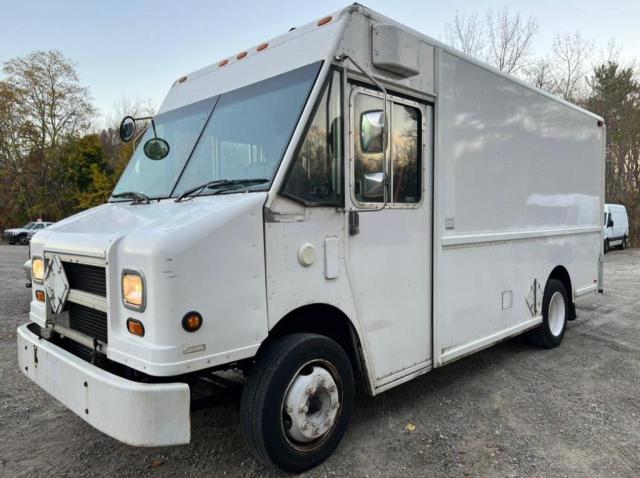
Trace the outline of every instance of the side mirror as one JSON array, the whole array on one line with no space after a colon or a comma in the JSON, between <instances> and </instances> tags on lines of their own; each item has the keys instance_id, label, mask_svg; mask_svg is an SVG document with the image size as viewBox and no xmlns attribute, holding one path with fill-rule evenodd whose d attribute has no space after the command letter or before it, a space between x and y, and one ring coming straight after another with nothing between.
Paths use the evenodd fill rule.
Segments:
<instances>
[{"instance_id":1,"label":"side mirror","mask_svg":"<svg viewBox=\"0 0 640 478\"><path fill-rule=\"evenodd\" d=\"M381 110L373 110L371 111L367 111L361 114L360 123L360 140L362 152L370 154L379 153L383 153L383 140L384 118L384 112Z\"/></svg>"},{"instance_id":2,"label":"side mirror","mask_svg":"<svg viewBox=\"0 0 640 478\"><path fill-rule=\"evenodd\" d=\"M148 140L144 145L143 150L146 156L152 160L159 160L163 159L168 155L170 151L170 147L166 140L156 137Z\"/></svg>"},{"instance_id":3,"label":"side mirror","mask_svg":"<svg viewBox=\"0 0 640 478\"><path fill-rule=\"evenodd\" d=\"M613 219L609 218L607 225L607 227L613 227L614 225L614 223Z\"/></svg>"},{"instance_id":4,"label":"side mirror","mask_svg":"<svg viewBox=\"0 0 640 478\"><path fill-rule=\"evenodd\" d=\"M126 116L122 121L119 129L119 133L120 139L124 142L129 142L133 139L135 135L136 127L135 119L130 116Z\"/></svg>"},{"instance_id":5,"label":"side mirror","mask_svg":"<svg viewBox=\"0 0 640 478\"><path fill-rule=\"evenodd\" d=\"M363 176L363 188L362 193L363 197L368 199L375 200L383 197L384 191L384 172L375 172L373 173L365 173Z\"/></svg>"}]
</instances>

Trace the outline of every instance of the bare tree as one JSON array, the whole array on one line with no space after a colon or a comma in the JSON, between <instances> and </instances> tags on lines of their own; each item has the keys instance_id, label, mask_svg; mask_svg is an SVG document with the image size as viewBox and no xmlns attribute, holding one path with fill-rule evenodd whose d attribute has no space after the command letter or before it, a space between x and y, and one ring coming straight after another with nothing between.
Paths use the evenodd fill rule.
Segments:
<instances>
[{"instance_id":1,"label":"bare tree","mask_svg":"<svg viewBox=\"0 0 640 478\"><path fill-rule=\"evenodd\" d=\"M446 23L444 34L446 42L465 53L488 63L505 72L515 74L521 71L527 64L531 55L532 41L538 31L538 25L535 17L522 18L520 14L512 14L507 6L495 13L491 8L487 10L484 20L476 13L466 16L457 12L452 21Z\"/></svg>"},{"instance_id":2,"label":"bare tree","mask_svg":"<svg viewBox=\"0 0 640 478\"><path fill-rule=\"evenodd\" d=\"M534 16L523 20L519 13L512 15L506 6L495 14L491 8L487 12L486 26L489 43L489 51L488 58L490 62L500 70L509 73L516 73L525 66L531 54L532 41L538 30L538 25Z\"/></svg>"},{"instance_id":3,"label":"bare tree","mask_svg":"<svg viewBox=\"0 0 640 478\"><path fill-rule=\"evenodd\" d=\"M451 22L445 22L445 41L455 48L470 56L483 60L485 59L486 43L486 38L484 28L484 22L476 12L468 16L462 15L457 11Z\"/></svg>"},{"instance_id":4,"label":"bare tree","mask_svg":"<svg viewBox=\"0 0 640 478\"><path fill-rule=\"evenodd\" d=\"M593 48L593 44L585 40L578 31L573 34L557 35L552 46L552 56L555 80L554 81L554 92L568 101L575 101L586 96L586 77L588 64Z\"/></svg>"},{"instance_id":5,"label":"bare tree","mask_svg":"<svg viewBox=\"0 0 640 478\"><path fill-rule=\"evenodd\" d=\"M56 147L62 138L75 136L87 130L94 111L87 88L81 85L73 62L64 57L58 50L36 51L26 56L12 59L4 63L4 71L7 76L5 80L15 88L26 116L24 120L29 120L38 130L40 137L39 146L41 150L47 147Z\"/></svg>"},{"instance_id":6,"label":"bare tree","mask_svg":"<svg viewBox=\"0 0 640 478\"><path fill-rule=\"evenodd\" d=\"M549 92L553 92L555 85L555 79L551 62L548 58L544 57L539 58L524 69L524 72L526 80L538 88Z\"/></svg>"}]
</instances>

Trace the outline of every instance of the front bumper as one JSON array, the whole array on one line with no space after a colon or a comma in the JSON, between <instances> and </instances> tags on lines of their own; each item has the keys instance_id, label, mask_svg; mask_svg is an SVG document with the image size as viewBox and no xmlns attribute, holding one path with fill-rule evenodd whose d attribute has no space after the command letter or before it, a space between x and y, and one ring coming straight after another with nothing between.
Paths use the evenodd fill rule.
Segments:
<instances>
[{"instance_id":1,"label":"front bumper","mask_svg":"<svg viewBox=\"0 0 640 478\"><path fill-rule=\"evenodd\" d=\"M67 407L98 430L124 443L135 446L159 446L185 444L190 442L190 389L186 383L147 384L125 379L101 369L79 358L56 345L41 338L23 325L17 331L19 365L24 374Z\"/></svg>"}]
</instances>

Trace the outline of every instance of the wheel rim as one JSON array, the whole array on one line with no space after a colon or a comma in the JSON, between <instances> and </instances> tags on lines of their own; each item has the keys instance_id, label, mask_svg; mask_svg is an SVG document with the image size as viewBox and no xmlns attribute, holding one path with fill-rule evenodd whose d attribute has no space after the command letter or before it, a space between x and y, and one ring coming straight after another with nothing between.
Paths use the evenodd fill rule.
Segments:
<instances>
[{"instance_id":1,"label":"wheel rim","mask_svg":"<svg viewBox=\"0 0 640 478\"><path fill-rule=\"evenodd\" d=\"M282 414L282 425L286 437L294 447L301 449L313 448L329 436L335 426L341 409L340 392L336 378L338 373L331 364L325 361L314 361L306 364L297 371L288 388L283 401Z\"/></svg>"},{"instance_id":2,"label":"wheel rim","mask_svg":"<svg viewBox=\"0 0 640 478\"><path fill-rule=\"evenodd\" d=\"M559 292L555 292L552 296L549 304L548 313L548 323L550 331L556 337L560 335L564 326L566 309L563 295Z\"/></svg>"}]
</instances>

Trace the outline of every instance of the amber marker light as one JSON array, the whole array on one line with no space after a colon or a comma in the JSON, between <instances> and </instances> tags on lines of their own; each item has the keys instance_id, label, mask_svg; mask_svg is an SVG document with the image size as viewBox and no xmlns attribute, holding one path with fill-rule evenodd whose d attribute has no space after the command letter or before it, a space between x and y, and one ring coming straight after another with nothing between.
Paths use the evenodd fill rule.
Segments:
<instances>
[{"instance_id":1,"label":"amber marker light","mask_svg":"<svg viewBox=\"0 0 640 478\"><path fill-rule=\"evenodd\" d=\"M45 302L45 294L43 290L36 290L35 295L37 300L41 302Z\"/></svg>"},{"instance_id":2,"label":"amber marker light","mask_svg":"<svg viewBox=\"0 0 640 478\"><path fill-rule=\"evenodd\" d=\"M229 60L228 59L224 59L222 60L218 63L219 68L220 67L222 67L228 64L229 62Z\"/></svg>"},{"instance_id":3,"label":"amber marker light","mask_svg":"<svg viewBox=\"0 0 640 478\"><path fill-rule=\"evenodd\" d=\"M131 318L127 319L127 328L130 333L137 336L142 337L145 335L145 331L143 323L136 319Z\"/></svg>"},{"instance_id":4,"label":"amber marker light","mask_svg":"<svg viewBox=\"0 0 640 478\"><path fill-rule=\"evenodd\" d=\"M202 316L197 312L192 311L185 314L182 320L182 327L188 332L195 332L201 327L202 323Z\"/></svg>"},{"instance_id":5,"label":"amber marker light","mask_svg":"<svg viewBox=\"0 0 640 478\"><path fill-rule=\"evenodd\" d=\"M248 52L244 51L240 53L236 56L236 59L242 59L246 57Z\"/></svg>"},{"instance_id":6,"label":"amber marker light","mask_svg":"<svg viewBox=\"0 0 640 478\"><path fill-rule=\"evenodd\" d=\"M270 45L267 43L261 43L256 49L256 51L261 51L267 48Z\"/></svg>"},{"instance_id":7,"label":"amber marker light","mask_svg":"<svg viewBox=\"0 0 640 478\"><path fill-rule=\"evenodd\" d=\"M332 19L331 15L323 18L317 22L317 26L322 26L328 24Z\"/></svg>"}]
</instances>

